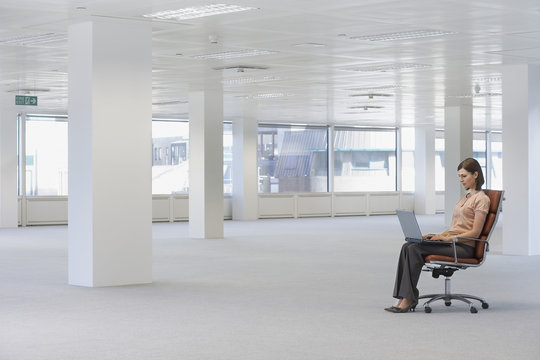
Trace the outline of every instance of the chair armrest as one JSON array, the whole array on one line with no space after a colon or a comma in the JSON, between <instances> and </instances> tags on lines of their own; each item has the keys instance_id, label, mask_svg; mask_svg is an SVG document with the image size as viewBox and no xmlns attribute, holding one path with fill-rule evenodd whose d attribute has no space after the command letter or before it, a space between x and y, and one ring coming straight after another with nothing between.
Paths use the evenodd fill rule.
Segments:
<instances>
[{"instance_id":1,"label":"chair armrest","mask_svg":"<svg viewBox=\"0 0 540 360\"><path fill-rule=\"evenodd\" d=\"M489 244L488 240L479 239L475 238L463 237L456 237L453 239L458 239L455 241L459 242L459 240L465 240L481 242L485 242L487 246L486 252L487 251L489 251Z\"/></svg>"},{"instance_id":2,"label":"chair armrest","mask_svg":"<svg viewBox=\"0 0 540 360\"><path fill-rule=\"evenodd\" d=\"M487 251L489 251L489 244L487 240L479 239L475 238L461 237L457 237L457 236L452 238L452 246L454 254L454 263L458 263L457 251L456 247L456 243L460 241L458 240L469 240L481 242L485 242L487 246L486 252Z\"/></svg>"}]
</instances>

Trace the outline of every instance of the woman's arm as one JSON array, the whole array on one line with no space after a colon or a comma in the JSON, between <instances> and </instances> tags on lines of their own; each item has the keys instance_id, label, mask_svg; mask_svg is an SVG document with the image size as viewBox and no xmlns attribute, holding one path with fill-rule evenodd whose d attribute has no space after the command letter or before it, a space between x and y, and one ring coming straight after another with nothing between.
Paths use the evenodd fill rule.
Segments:
<instances>
[{"instance_id":1,"label":"woman's arm","mask_svg":"<svg viewBox=\"0 0 540 360\"><path fill-rule=\"evenodd\" d=\"M475 215L472 229L463 233L455 235L448 235L448 230L440 234L436 234L431 236L430 240L449 241L454 237L461 237L478 238L480 235L486 219L487 213L481 212L476 212Z\"/></svg>"}]
</instances>

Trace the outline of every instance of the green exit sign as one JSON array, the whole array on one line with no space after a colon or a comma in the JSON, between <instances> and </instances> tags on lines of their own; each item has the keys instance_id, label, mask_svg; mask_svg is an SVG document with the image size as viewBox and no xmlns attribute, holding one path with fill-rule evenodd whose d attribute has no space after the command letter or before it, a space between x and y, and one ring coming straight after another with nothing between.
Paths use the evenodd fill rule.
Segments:
<instances>
[{"instance_id":1,"label":"green exit sign","mask_svg":"<svg viewBox=\"0 0 540 360\"><path fill-rule=\"evenodd\" d=\"M36 106L37 106L38 102L38 100L37 96L30 96L16 95L15 98L15 104L17 105Z\"/></svg>"}]
</instances>

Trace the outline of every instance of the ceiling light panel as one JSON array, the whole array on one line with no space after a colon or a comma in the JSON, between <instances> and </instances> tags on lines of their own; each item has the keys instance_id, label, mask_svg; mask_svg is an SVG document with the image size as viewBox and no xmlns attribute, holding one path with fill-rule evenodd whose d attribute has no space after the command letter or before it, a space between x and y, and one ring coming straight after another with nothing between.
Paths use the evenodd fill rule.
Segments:
<instances>
[{"instance_id":1,"label":"ceiling light panel","mask_svg":"<svg viewBox=\"0 0 540 360\"><path fill-rule=\"evenodd\" d=\"M367 66L354 67L343 69L347 71L366 72L380 72L400 70L419 69L432 67L428 64L408 63L392 63L390 64L383 64Z\"/></svg>"},{"instance_id":2,"label":"ceiling light panel","mask_svg":"<svg viewBox=\"0 0 540 360\"><path fill-rule=\"evenodd\" d=\"M373 41L387 41L406 40L422 38L439 36L452 35L457 33L455 32L438 30L426 29L410 31L378 34L373 35L357 36L350 37L350 39L358 40Z\"/></svg>"},{"instance_id":3,"label":"ceiling light panel","mask_svg":"<svg viewBox=\"0 0 540 360\"><path fill-rule=\"evenodd\" d=\"M241 50L231 51L217 53L197 55L191 57L193 58L200 59L220 59L220 60L236 58L245 57L265 55L275 54L277 51L264 50L252 49L245 49Z\"/></svg>"},{"instance_id":4,"label":"ceiling light panel","mask_svg":"<svg viewBox=\"0 0 540 360\"><path fill-rule=\"evenodd\" d=\"M222 83L225 85L241 85L257 83L282 80L282 78L281 77L273 76L263 76L265 77L257 78L253 77L249 77L230 79L223 80Z\"/></svg>"},{"instance_id":5,"label":"ceiling light panel","mask_svg":"<svg viewBox=\"0 0 540 360\"><path fill-rule=\"evenodd\" d=\"M174 10L169 10L143 15L143 17L167 20L186 20L217 15L240 12L258 9L257 8L234 5L220 4L209 4L209 5L190 7Z\"/></svg>"},{"instance_id":6,"label":"ceiling light panel","mask_svg":"<svg viewBox=\"0 0 540 360\"><path fill-rule=\"evenodd\" d=\"M67 34L45 33L41 33L32 35L16 37L8 39L0 40L0 44L12 45L25 46L37 44L46 43L57 41L62 41L67 40Z\"/></svg>"}]
</instances>

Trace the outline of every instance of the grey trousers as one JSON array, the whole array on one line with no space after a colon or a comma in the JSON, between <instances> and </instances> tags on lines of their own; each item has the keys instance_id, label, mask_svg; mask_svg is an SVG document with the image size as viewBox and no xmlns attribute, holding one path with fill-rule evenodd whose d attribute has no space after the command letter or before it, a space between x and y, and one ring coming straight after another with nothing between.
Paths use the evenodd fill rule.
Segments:
<instances>
[{"instance_id":1,"label":"grey trousers","mask_svg":"<svg viewBox=\"0 0 540 360\"><path fill-rule=\"evenodd\" d=\"M424 258L428 255L441 255L455 257L452 246L432 244L426 245L427 244L410 243L406 242L402 247L399 259L396 275L393 297L399 299L406 298L418 301L419 293L417 286L424 263ZM461 244L456 244L457 256L462 258L473 257L474 253L474 248L470 246Z\"/></svg>"}]
</instances>

